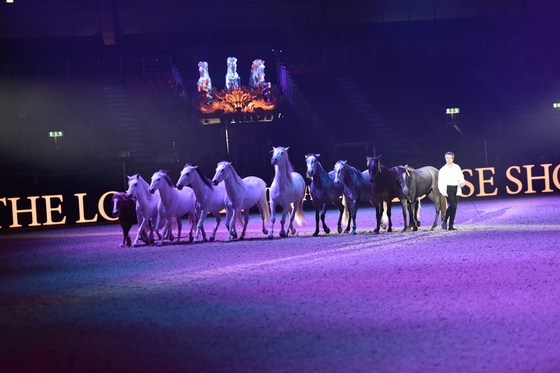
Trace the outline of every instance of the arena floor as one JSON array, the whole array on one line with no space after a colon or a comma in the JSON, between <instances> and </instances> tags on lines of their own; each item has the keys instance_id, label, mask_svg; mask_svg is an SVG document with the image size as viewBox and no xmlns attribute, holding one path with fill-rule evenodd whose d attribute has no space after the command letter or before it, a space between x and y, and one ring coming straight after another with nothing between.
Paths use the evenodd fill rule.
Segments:
<instances>
[{"instance_id":1,"label":"arena floor","mask_svg":"<svg viewBox=\"0 0 560 373\"><path fill-rule=\"evenodd\" d=\"M209 243L120 248L121 234L118 224L43 230L0 235L0 368L2 372L436 372L560 372L560 199L558 194L509 198L461 199L456 224L458 231L427 230L434 217L433 204L425 203L422 214L423 227L417 232L402 232L401 206L393 205L394 233L373 234L375 210L363 207L358 213L358 235L334 234L311 237L314 227L314 213L306 211L307 224L298 228L297 236L268 240L260 231L258 217L252 214L247 240L226 243L223 224L215 242ZM332 209L326 218L334 233L336 218ZM206 220L207 231L213 222Z\"/></svg>"}]
</instances>

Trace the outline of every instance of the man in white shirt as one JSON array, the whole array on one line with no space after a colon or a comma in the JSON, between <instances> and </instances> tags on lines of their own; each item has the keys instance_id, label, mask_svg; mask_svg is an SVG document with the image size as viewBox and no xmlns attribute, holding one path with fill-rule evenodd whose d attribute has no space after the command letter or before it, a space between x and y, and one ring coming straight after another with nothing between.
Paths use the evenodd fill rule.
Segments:
<instances>
[{"instance_id":1,"label":"man in white shirt","mask_svg":"<svg viewBox=\"0 0 560 373\"><path fill-rule=\"evenodd\" d=\"M457 230L454 226L454 222L461 189L465 184L465 180L460 166L454 163L454 154L448 151L445 155L446 164L439 170L438 179L438 188L441 194L447 198L448 207L442 223L442 229Z\"/></svg>"}]
</instances>

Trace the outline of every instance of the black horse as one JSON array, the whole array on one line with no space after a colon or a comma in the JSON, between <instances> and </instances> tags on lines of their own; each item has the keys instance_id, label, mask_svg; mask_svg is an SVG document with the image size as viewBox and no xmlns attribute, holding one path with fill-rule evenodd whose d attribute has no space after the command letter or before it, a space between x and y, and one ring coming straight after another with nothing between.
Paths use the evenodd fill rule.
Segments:
<instances>
[{"instance_id":1,"label":"black horse","mask_svg":"<svg viewBox=\"0 0 560 373\"><path fill-rule=\"evenodd\" d=\"M306 175L311 178L310 191L313 205L315 209L316 229L312 236L317 236L319 233L319 219L321 219L323 230L327 235L331 232L325 222L325 216L327 208L331 203L335 205L339 211L339 217L337 223L338 234L342 232L342 228L341 223L345 207L341 200L344 190L344 185L334 183L334 172L327 173L318 160L320 154L314 154L312 153L305 156L307 168ZM350 214L348 214L348 223L345 232L348 233L350 229ZM349 207L346 202L347 212Z\"/></svg>"},{"instance_id":2,"label":"black horse","mask_svg":"<svg viewBox=\"0 0 560 373\"><path fill-rule=\"evenodd\" d=\"M438 171L435 167L427 166L415 169L406 165L396 167L398 177L400 198L404 214L405 208L408 210L410 223L407 228L405 215L405 226L403 231L410 227L416 232L420 224L418 219L418 215L420 204L420 197L426 195L435 205L436 214L434 222L431 228L432 231L437 225L438 217L441 210L441 202L440 193L438 189Z\"/></svg>"},{"instance_id":3,"label":"black horse","mask_svg":"<svg viewBox=\"0 0 560 373\"><path fill-rule=\"evenodd\" d=\"M377 224L374 232L378 234L382 223L382 219L384 211L384 203L386 203L386 213L388 220L387 232L392 232L391 207L392 200L399 197L398 186L398 172L393 168L390 169L384 166L382 166L380 161L381 155L374 157L366 157L369 174L369 178L372 185L374 204L376 211ZM403 208L403 213L404 223L406 226L406 209Z\"/></svg>"},{"instance_id":4,"label":"black horse","mask_svg":"<svg viewBox=\"0 0 560 373\"><path fill-rule=\"evenodd\" d=\"M113 208L112 213L113 217L117 217L121 226L123 234L123 240L120 246L122 247L127 246L131 246L131 240L129 236L129 232L132 226L137 223L136 200L134 197L127 197L127 194L123 192L115 193L112 198ZM147 237L141 238L147 243Z\"/></svg>"}]
</instances>

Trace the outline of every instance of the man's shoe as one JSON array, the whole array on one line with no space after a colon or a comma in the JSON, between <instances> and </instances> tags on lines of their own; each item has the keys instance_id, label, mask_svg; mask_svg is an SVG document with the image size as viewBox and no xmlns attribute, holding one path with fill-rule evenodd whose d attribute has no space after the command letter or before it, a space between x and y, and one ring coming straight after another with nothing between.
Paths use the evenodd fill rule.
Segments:
<instances>
[{"instance_id":1,"label":"man's shoe","mask_svg":"<svg viewBox=\"0 0 560 373\"><path fill-rule=\"evenodd\" d=\"M451 231L455 231L458 229L454 227L449 227L449 230Z\"/></svg>"},{"instance_id":2,"label":"man's shoe","mask_svg":"<svg viewBox=\"0 0 560 373\"><path fill-rule=\"evenodd\" d=\"M441 225L442 229L447 230L447 224L445 221L441 223L443 224Z\"/></svg>"}]
</instances>

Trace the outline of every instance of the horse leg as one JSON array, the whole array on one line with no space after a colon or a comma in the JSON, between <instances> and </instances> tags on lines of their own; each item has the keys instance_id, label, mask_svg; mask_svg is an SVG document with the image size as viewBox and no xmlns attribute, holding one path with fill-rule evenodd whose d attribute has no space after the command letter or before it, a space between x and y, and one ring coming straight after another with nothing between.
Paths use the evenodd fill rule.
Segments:
<instances>
[{"instance_id":1,"label":"horse leg","mask_svg":"<svg viewBox=\"0 0 560 373\"><path fill-rule=\"evenodd\" d=\"M137 231L137 234L135 239L132 244L133 247L135 247L138 245L138 241L143 233L144 233L145 228L147 219L145 218L143 218ZM146 245L148 243L147 240L145 241Z\"/></svg>"},{"instance_id":2,"label":"horse leg","mask_svg":"<svg viewBox=\"0 0 560 373\"><path fill-rule=\"evenodd\" d=\"M337 207L337 208L339 212L339 216L337 222L337 232L340 234L342 232L342 228L341 224L344 211L344 207L337 198L331 202Z\"/></svg>"},{"instance_id":3,"label":"horse leg","mask_svg":"<svg viewBox=\"0 0 560 373\"><path fill-rule=\"evenodd\" d=\"M386 214L388 219L388 223L387 232L391 232L393 231L392 228L391 207L391 200L389 199L385 206Z\"/></svg>"},{"instance_id":4,"label":"horse leg","mask_svg":"<svg viewBox=\"0 0 560 373\"><path fill-rule=\"evenodd\" d=\"M239 213L239 209L235 208L237 209L232 209L232 211L230 219L230 226L228 230L228 234L225 240L225 242L230 242L232 239L232 237L237 237L236 233L234 234L237 217Z\"/></svg>"},{"instance_id":5,"label":"horse leg","mask_svg":"<svg viewBox=\"0 0 560 373\"><path fill-rule=\"evenodd\" d=\"M315 213L316 227L315 232L311 235L314 236L318 236L319 230L319 208L317 207L315 207Z\"/></svg>"},{"instance_id":6,"label":"horse leg","mask_svg":"<svg viewBox=\"0 0 560 373\"><path fill-rule=\"evenodd\" d=\"M201 232L201 229L203 232L204 228L203 225L205 215L205 211L202 211L201 217L200 218L196 226L196 229L193 241L195 243L199 242L199 236ZM206 239L206 235L204 232L203 236L203 240L205 243Z\"/></svg>"},{"instance_id":7,"label":"horse leg","mask_svg":"<svg viewBox=\"0 0 560 373\"><path fill-rule=\"evenodd\" d=\"M409 208L410 216L410 223L413 231L418 231L417 217L418 213L418 206L417 201L415 198L410 204L410 210Z\"/></svg>"},{"instance_id":8,"label":"horse leg","mask_svg":"<svg viewBox=\"0 0 560 373\"><path fill-rule=\"evenodd\" d=\"M259 201L258 206L260 216L262 224L262 233L266 235L268 234L268 230L266 228L265 216L265 212L268 207L267 204L266 199Z\"/></svg>"},{"instance_id":9,"label":"horse leg","mask_svg":"<svg viewBox=\"0 0 560 373\"><path fill-rule=\"evenodd\" d=\"M296 201L294 204L294 208L291 207L291 203L288 214L289 212L288 218L289 216L289 223L287 233L287 235L291 233L293 235L297 234L296 233L296 229L294 227L293 222L295 218L296 213L295 206L297 206L298 203L301 203L301 201Z\"/></svg>"},{"instance_id":10,"label":"horse leg","mask_svg":"<svg viewBox=\"0 0 560 373\"><path fill-rule=\"evenodd\" d=\"M326 234L328 234L330 233L330 229L328 227L325 222L325 217L327 209L327 203L325 202L322 207L321 214L320 214L323 230Z\"/></svg>"},{"instance_id":11,"label":"horse leg","mask_svg":"<svg viewBox=\"0 0 560 373\"><path fill-rule=\"evenodd\" d=\"M269 220L270 224L270 229L268 233L268 238L271 239L274 237L273 233L275 221L276 221L275 212L275 202L271 200L270 201L270 216Z\"/></svg>"},{"instance_id":12,"label":"horse leg","mask_svg":"<svg viewBox=\"0 0 560 373\"><path fill-rule=\"evenodd\" d=\"M400 199L401 203L403 218L403 222L404 226L402 231L405 232L406 232L409 227L409 226L407 223L407 211L411 210L410 209L410 206L407 199L402 198ZM412 219L410 216L410 221ZM410 211L409 214L410 215Z\"/></svg>"},{"instance_id":13,"label":"horse leg","mask_svg":"<svg viewBox=\"0 0 560 373\"><path fill-rule=\"evenodd\" d=\"M286 208L284 208L282 212L282 216L280 222L281 227L280 230L280 234L279 232L280 237L285 237L287 236L284 226L288 212ZM289 227L288 228L289 230Z\"/></svg>"},{"instance_id":14,"label":"horse leg","mask_svg":"<svg viewBox=\"0 0 560 373\"><path fill-rule=\"evenodd\" d=\"M174 241L175 243L179 243L180 242L180 238L182 229L182 221L181 216L180 216L176 218L177 226L177 236Z\"/></svg>"},{"instance_id":15,"label":"horse leg","mask_svg":"<svg viewBox=\"0 0 560 373\"><path fill-rule=\"evenodd\" d=\"M127 223L123 225L123 229L124 239L123 243L126 242L126 246L130 247L131 245L131 239L129 235L129 232L132 227L132 225L131 223Z\"/></svg>"},{"instance_id":16,"label":"horse leg","mask_svg":"<svg viewBox=\"0 0 560 373\"><path fill-rule=\"evenodd\" d=\"M210 240L211 242L215 240L215 237L216 233L221 221L221 217L218 211L217 213L213 213L214 216L216 221L216 224L209 238L209 242Z\"/></svg>"},{"instance_id":17,"label":"horse leg","mask_svg":"<svg viewBox=\"0 0 560 373\"><path fill-rule=\"evenodd\" d=\"M382 211L383 207L382 206L383 202L380 202L375 204L376 216L376 227L373 232L379 234L380 230L381 222L381 218L383 210Z\"/></svg>"},{"instance_id":18,"label":"horse leg","mask_svg":"<svg viewBox=\"0 0 560 373\"><path fill-rule=\"evenodd\" d=\"M354 235L356 234L356 227L357 229L356 220L357 211L358 201L356 200L354 200L352 204L352 211L351 215L352 223L352 227L351 234Z\"/></svg>"},{"instance_id":19,"label":"horse leg","mask_svg":"<svg viewBox=\"0 0 560 373\"><path fill-rule=\"evenodd\" d=\"M165 224L163 228L163 231L161 235L158 234L160 240L157 245L160 246L164 245L163 244L163 242L167 235L169 230L170 230L171 220L172 219L166 219ZM159 219L158 217L158 221L159 223Z\"/></svg>"},{"instance_id":20,"label":"horse leg","mask_svg":"<svg viewBox=\"0 0 560 373\"><path fill-rule=\"evenodd\" d=\"M248 208L243 210L243 217L244 219L242 232L239 238L240 240L244 239L246 231L247 225L248 227L249 215L249 210Z\"/></svg>"},{"instance_id":21,"label":"horse leg","mask_svg":"<svg viewBox=\"0 0 560 373\"><path fill-rule=\"evenodd\" d=\"M434 193L433 188L432 191L429 195L430 201L431 199L433 203L434 201L435 209L435 217L434 222L430 230L434 230L437 226L439 214L441 210L440 198Z\"/></svg>"}]
</instances>

